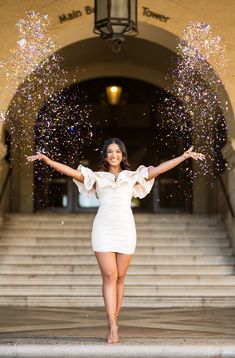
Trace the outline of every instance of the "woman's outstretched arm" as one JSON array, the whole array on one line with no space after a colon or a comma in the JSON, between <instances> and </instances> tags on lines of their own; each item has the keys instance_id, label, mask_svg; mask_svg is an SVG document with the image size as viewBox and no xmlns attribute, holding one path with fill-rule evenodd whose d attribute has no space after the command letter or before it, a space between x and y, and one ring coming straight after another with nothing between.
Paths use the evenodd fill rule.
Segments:
<instances>
[{"instance_id":1,"label":"woman's outstretched arm","mask_svg":"<svg viewBox=\"0 0 235 358\"><path fill-rule=\"evenodd\" d=\"M148 173L149 175L148 180L155 178L161 174L173 168L185 160L189 158L192 158L196 160L203 160L205 159L205 155L201 154L202 153L193 152L193 147L190 148L190 149L185 152L180 156L168 161L164 162L157 166L156 167L152 166L148 168Z\"/></svg>"},{"instance_id":2,"label":"woman's outstretched arm","mask_svg":"<svg viewBox=\"0 0 235 358\"><path fill-rule=\"evenodd\" d=\"M64 164L60 163L56 161L51 160L50 158L43 154L39 152L37 152L37 154L32 156L28 156L27 159L29 161L33 161L40 160L44 162L59 172L75 179L83 183L84 181L84 177L81 173L81 171L74 169Z\"/></svg>"}]
</instances>

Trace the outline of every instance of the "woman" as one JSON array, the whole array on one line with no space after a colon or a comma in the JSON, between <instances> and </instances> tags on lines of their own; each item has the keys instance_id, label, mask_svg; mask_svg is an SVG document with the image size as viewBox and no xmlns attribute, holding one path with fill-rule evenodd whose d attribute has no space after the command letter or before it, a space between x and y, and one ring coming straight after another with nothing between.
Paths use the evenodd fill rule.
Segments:
<instances>
[{"instance_id":1,"label":"woman","mask_svg":"<svg viewBox=\"0 0 235 358\"><path fill-rule=\"evenodd\" d=\"M92 233L92 248L95 253L100 269L103 281L103 294L108 320L108 329L107 339L108 343L118 343L118 329L117 322L123 299L124 285L124 281L136 244L136 235L135 224L131 208L131 197L136 197L143 198L149 193L157 176L173 168L188 158L198 159L202 160L206 158L203 154L192 152L192 147L182 155L174 159L165 162L155 167L153 166L146 167L142 165L135 171L130 171L129 166L126 149L124 144L119 138L110 138L104 142L101 154L101 171L95 172L81 165L76 170L66 165L57 162L50 159L41 153L27 157L29 161L41 160L59 172L71 177L78 187L79 192L89 195L96 194L99 199L100 205L93 224Z\"/></svg>"}]
</instances>

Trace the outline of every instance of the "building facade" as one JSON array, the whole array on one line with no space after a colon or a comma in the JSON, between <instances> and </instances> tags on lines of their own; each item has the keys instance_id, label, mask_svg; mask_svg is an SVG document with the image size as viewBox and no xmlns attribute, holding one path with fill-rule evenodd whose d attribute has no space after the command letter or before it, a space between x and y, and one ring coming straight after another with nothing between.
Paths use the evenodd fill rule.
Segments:
<instances>
[{"instance_id":1,"label":"building facade","mask_svg":"<svg viewBox=\"0 0 235 358\"><path fill-rule=\"evenodd\" d=\"M83 98L80 105L85 114L89 112L85 107L89 102L92 107L92 122L94 126L100 121L103 135L101 139L108 135L124 137L130 150L130 157L134 166L139 165L141 160L153 165L172 156L171 146L167 134L168 127L164 127L158 133L153 123L160 123L159 114L151 110L154 104L154 93L158 93L157 97L166 96L167 89L172 88L174 79L169 75L169 67L178 60L177 44L189 22L197 21L211 25L220 36L226 49L226 71L216 74L212 63L204 80L210 88L210 77L217 75L220 82L219 88L211 89L217 97L221 118L226 124L226 132L221 153L228 164L220 175L223 179L232 208L235 208L235 128L234 117L235 95L233 90L235 69L235 44L234 15L235 5L232 0L197 2L183 0L178 2L168 0L160 1L150 0L138 0L138 36L127 38L119 53L113 53L106 42L93 33L94 19L94 1L28 1L24 0L19 3L8 1L1 6L3 20L0 33L2 47L1 58L6 64L1 73L1 93L0 102L2 117L0 125L1 136L0 149L1 156L0 173L0 182L2 190L11 165L12 170L6 185L1 202L1 216L8 212L29 213L46 209L71 212L85 210L86 206L75 199L75 189L68 182L56 177L49 197L43 198L44 188L38 184L34 166L27 163L25 157L33 153L37 147L35 136L35 129L46 111L52 93L60 93L69 89L71 94L81 90L88 94L88 101ZM231 237L235 243L235 222L231 215L219 182L210 174L196 177L187 188L187 177L179 173L161 179L156 185L151 198L142 205L142 209L154 212L185 211L195 214L226 214ZM49 91L45 90L45 83L36 70L26 76L22 75L9 82L6 71L15 71L7 65L7 60L19 41L16 24L19 19L24 18L27 11L34 11L41 14L47 14L50 21L49 35L56 41L57 46L53 52L61 56L61 73L52 74ZM118 110L102 105L102 89L113 81L126 89L126 98ZM172 146L177 154L183 151L183 143L174 138ZM96 160L95 149L101 143L93 139L93 150L89 164L93 165ZM58 203L52 199L55 191L60 192ZM89 144L81 158L86 161L89 150ZM191 136L191 145L196 142L196 131ZM160 136L163 144L157 145L156 132ZM26 88L28 82L27 101L21 88ZM167 140L169 144L165 154L162 148ZM193 127L197 128L197 115ZM196 170L198 164L194 164L192 170ZM44 200L44 204L40 206L40 198ZM173 184L177 182L182 184L178 187ZM108 118L114 119L106 125ZM68 164L77 165L76 160ZM171 192L175 194L171 200ZM181 199L186 194L187 199Z\"/></svg>"}]
</instances>

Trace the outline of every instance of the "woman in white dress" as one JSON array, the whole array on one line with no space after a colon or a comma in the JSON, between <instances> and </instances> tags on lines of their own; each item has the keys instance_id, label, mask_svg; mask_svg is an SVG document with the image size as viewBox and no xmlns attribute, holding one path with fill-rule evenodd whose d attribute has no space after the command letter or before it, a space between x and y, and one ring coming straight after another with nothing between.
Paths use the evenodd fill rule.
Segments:
<instances>
[{"instance_id":1,"label":"woman in white dress","mask_svg":"<svg viewBox=\"0 0 235 358\"><path fill-rule=\"evenodd\" d=\"M192 147L181 156L165 162L155 167L153 166L146 167L142 165L135 171L130 171L128 162L126 149L124 144L119 138L111 138L105 141L101 154L101 171L94 172L90 169L81 165L76 170L66 165L57 162L50 159L45 155L41 153L27 157L29 161L41 160L56 170L72 178L78 187L79 191L89 196L96 194L99 200L100 205L92 227L92 248L95 253L100 269L103 281L103 294L105 306L108 318L108 326L107 343L118 343L118 329L117 322L122 303L124 290L124 281L136 244L136 233L135 224L131 208L131 200L133 196L141 198L145 197L150 191L157 176L173 168L188 158L199 159L205 159L204 155L192 151Z\"/></svg>"}]
</instances>

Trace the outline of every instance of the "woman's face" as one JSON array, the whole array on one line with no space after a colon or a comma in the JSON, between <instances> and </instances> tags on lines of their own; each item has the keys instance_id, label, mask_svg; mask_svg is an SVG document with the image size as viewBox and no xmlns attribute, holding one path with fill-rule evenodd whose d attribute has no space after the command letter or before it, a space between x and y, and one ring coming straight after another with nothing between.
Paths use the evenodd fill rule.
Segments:
<instances>
[{"instance_id":1,"label":"woman's face","mask_svg":"<svg viewBox=\"0 0 235 358\"><path fill-rule=\"evenodd\" d=\"M107 159L106 159L109 165L113 167L119 167L123 157L121 150L117 144L115 143L113 143L109 145L107 149Z\"/></svg>"}]
</instances>

